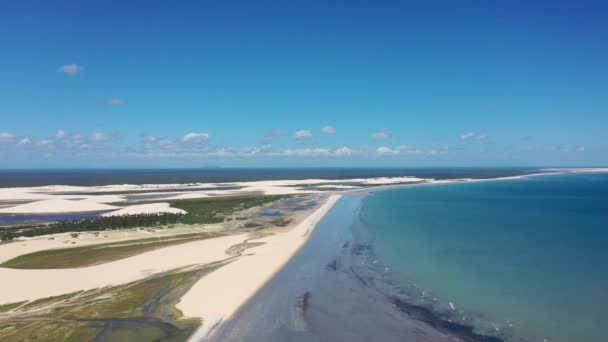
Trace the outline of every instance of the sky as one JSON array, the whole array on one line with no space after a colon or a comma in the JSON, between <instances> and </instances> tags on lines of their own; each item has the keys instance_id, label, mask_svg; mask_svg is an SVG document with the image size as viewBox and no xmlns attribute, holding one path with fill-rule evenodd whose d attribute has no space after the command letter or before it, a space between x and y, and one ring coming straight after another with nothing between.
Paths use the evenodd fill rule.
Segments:
<instances>
[{"instance_id":1,"label":"sky","mask_svg":"<svg viewBox=\"0 0 608 342\"><path fill-rule=\"evenodd\" d=\"M189 1L18 1L0 1L0 169L20 168L222 167L419 166L608 166L608 1L530 1L504 0L399 1L327 0L253 1L211 0Z\"/></svg>"}]
</instances>

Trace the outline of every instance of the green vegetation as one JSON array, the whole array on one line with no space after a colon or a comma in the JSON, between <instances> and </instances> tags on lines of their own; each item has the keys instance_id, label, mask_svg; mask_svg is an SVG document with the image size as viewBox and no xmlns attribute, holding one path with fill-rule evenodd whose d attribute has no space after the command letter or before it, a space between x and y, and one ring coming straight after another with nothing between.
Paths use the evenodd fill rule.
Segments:
<instances>
[{"instance_id":1,"label":"green vegetation","mask_svg":"<svg viewBox=\"0 0 608 342\"><path fill-rule=\"evenodd\" d=\"M16 237L21 236L28 237L69 232L95 231L124 229L136 227L146 227L166 225L178 222L184 216L183 214L163 213L156 213L152 214L142 214L109 216L107 217L101 216L80 220L66 221L62 221L46 225L23 227L5 228L0 233L0 239L4 241L11 240Z\"/></svg>"},{"instance_id":2,"label":"green vegetation","mask_svg":"<svg viewBox=\"0 0 608 342\"><path fill-rule=\"evenodd\" d=\"M198 268L167 273L124 285L80 292L39 300L18 308L7 315L0 317L0 338L3 342L24 341L184 341L200 326L200 319L183 319L181 313L175 308L175 304L201 277L224 264L215 264ZM16 307L24 303L9 304Z\"/></svg>"},{"instance_id":3,"label":"green vegetation","mask_svg":"<svg viewBox=\"0 0 608 342\"><path fill-rule=\"evenodd\" d=\"M0 267L22 269L45 269L68 268L83 267L108 262L125 258L164 247L215 237L219 235L218 233L195 233L180 235L126 241L78 247L45 250L19 256L0 264Z\"/></svg>"},{"instance_id":4,"label":"green vegetation","mask_svg":"<svg viewBox=\"0 0 608 342\"><path fill-rule=\"evenodd\" d=\"M8 304L0 305L0 313L2 313L7 312L24 304L25 303L27 303L24 300L23 302L19 302L13 303Z\"/></svg>"},{"instance_id":5,"label":"green vegetation","mask_svg":"<svg viewBox=\"0 0 608 342\"><path fill-rule=\"evenodd\" d=\"M0 230L0 241L9 241L20 236L28 237L69 232L96 231L124 229L139 227L148 227L165 226L178 223L187 224L202 224L221 223L229 216L239 211L270 203L291 196L281 195L274 195L268 196L258 195L250 196L235 196L180 200L169 201L172 207L179 208L187 211L187 214L158 213L111 216L107 217L99 216L82 220L57 222L46 225L25 225L13 227L7 227Z\"/></svg>"},{"instance_id":6,"label":"green vegetation","mask_svg":"<svg viewBox=\"0 0 608 342\"><path fill-rule=\"evenodd\" d=\"M225 217L239 211L266 204L276 201L283 198L290 197L285 195L274 195L268 196L259 195L255 196L236 196L212 198L208 198L174 201L170 202L172 207L183 209L189 213L179 219L181 223L188 224L219 223L224 221Z\"/></svg>"}]
</instances>

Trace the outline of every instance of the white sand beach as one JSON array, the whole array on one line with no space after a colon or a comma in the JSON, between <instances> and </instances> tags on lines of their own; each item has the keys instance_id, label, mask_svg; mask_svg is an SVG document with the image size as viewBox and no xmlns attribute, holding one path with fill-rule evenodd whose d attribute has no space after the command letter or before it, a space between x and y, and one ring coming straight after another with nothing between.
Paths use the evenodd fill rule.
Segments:
<instances>
[{"instance_id":1,"label":"white sand beach","mask_svg":"<svg viewBox=\"0 0 608 342\"><path fill-rule=\"evenodd\" d=\"M248 234L239 234L186 243L163 248L112 262L86 267L67 269L18 269L0 268L0 304L12 303L26 300L34 300L73 292L123 284L145 278L154 274L193 265L203 265L224 260L231 257L227 252L230 247L240 244L251 238ZM202 278L180 301L179 308L188 317L199 317L208 322L214 317L227 317L249 298L283 266L307 240L310 233L317 223L329 210L340 196L332 195L319 207L287 231L254 240L265 244L247 249L246 253L227 265ZM58 234L54 240L40 237L18 241L0 246L0 262L28 253L41 250L66 247L63 243L61 237L67 238L67 234ZM111 242L84 232L88 237L77 245ZM115 241L128 232L109 232ZM130 238L142 238L145 232L136 230Z\"/></svg>"},{"instance_id":2,"label":"white sand beach","mask_svg":"<svg viewBox=\"0 0 608 342\"><path fill-rule=\"evenodd\" d=\"M23 214L27 213L31 214L50 213L59 213L80 212L99 211L119 209L119 207L97 202L90 199L78 200L54 199L48 199L14 206L0 209L0 213L9 214Z\"/></svg>"},{"instance_id":3,"label":"white sand beach","mask_svg":"<svg viewBox=\"0 0 608 342\"><path fill-rule=\"evenodd\" d=\"M255 241L266 243L260 246L247 250L247 255L217 270L198 281L182 299L177 306L186 317L202 317L204 323L196 337L206 334L211 327L218 322L228 318L290 260L291 258L308 239L315 226L339 199L341 195L332 195L322 206L289 231L284 233L269 236Z\"/></svg>"},{"instance_id":4,"label":"white sand beach","mask_svg":"<svg viewBox=\"0 0 608 342\"><path fill-rule=\"evenodd\" d=\"M128 215L159 213L187 214L187 212L181 209L170 207L170 204L165 202L158 203L152 203L128 206L122 209L114 211L101 215L107 217L111 216Z\"/></svg>"},{"instance_id":5,"label":"white sand beach","mask_svg":"<svg viewBox=\"0 0 608 342\"><path fill-rule=\"evenodd\" d=\"M240 243L247 238L246 234L242 234L197 241L163 248L131 257L103 264L87 267L68 269L18 269L0 268L0 304L39 299L84 290L88 290L107 286L123 284L147 277L153 274L167 271L191 265L202 265L223 260L229 257L225 252L229 247Z\"/></svg>"},{"instance_id":6,"label":"white sand beach","mask_svg":"<svg viewBox=\"0 0 608 342\"><path fill-rule=\"evenodd\" d=\"M425 179L414 177L381 177L379 178L364 178L333 180L325 179L255 181L226 183L159 184L144 184L140 185L126 184L99 186L67 186L61 185L36 187L0 188L0 203L5 203L0 210L0 214L21 214L62 213L96 211L118 209L124 208L112 206L112 203L128 201L125 193L132 195L142 194L151 195L158 195L169 194L164 200L177 200L258 193L266 195L281 195L318 193L322 191L307 186L332 189L357 189L363 186L376 186L417 183L425 181L434 183L435 179ZM122 212L144 213L167 212L156 206L140 206ZM225 189L228 187L235 187L235 189ZM132 207L126 205L125 209Z\"/></svg>"}]
</instances>

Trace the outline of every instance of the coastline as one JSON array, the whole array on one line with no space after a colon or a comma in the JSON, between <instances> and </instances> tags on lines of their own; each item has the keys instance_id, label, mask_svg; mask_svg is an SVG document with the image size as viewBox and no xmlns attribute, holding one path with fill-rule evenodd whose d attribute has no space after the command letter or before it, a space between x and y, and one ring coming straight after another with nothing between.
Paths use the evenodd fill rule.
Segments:
<instances>
[{"instance_id":1,"label":"coastline","mask_svg":"<svg viewBox=\"0 0 608 342\"><path fill-rule=\"evenodd\" d=\"M331 195L324 204L296 226L287 232L249 241L263 244L247 250L247 255L228 264L199 280L181 299L177 306L185 317L199 317L203 318L203 324L195 334L190 337L189 341L200 341L213 334L214 328L228 319L278 273L298 252L308 240L320 220L325 216L341 197L341 195Z\"/></svg>"},{"instance_id":2,"label":"coastline","mask_svg":"<svg viewBox=\"0 0 608 342\"><path fill-rule=\"evenodd\" d=\"M608 169L571 170L567 169L514 176L476 179L426 180L414 183L387 184L356 189L323 191L325 202L303 217L302 221L294 223L289 230L273 235L236 235L183 244L188 249L182 253L178 246L164 248L125 259L100 265L75 269L37 270L16 270L0 268L0 276L4 279L12 279L3 288L10 286L10 291L1 291L0 304L22 300L31 300L71 292L121 284L187 265L226 262L222 267L202 278L180 299L176 306L183 314L184 318L202 318L203 324L189 340L214 339L217 331L225 331L224 326L234 326L234 322L241 322L238 317L249 305L257 305L259 295L271 284L279 282L278 275L290 269L292 261L310 244L309 240L321 222L335 210L335 206L342 197L358 197L380 190L427 185L515 180L533 177L585 172L590 173L608 172ZM411 326L420 329L445 325L443 330L434 331L446 334L465 334L465 341L493 341L490 336L476 334L470 326L455 324L446 324L450 321L424 307L417 306L394 297L383 296L375 298L387 302L376 308L382 312L387 308L382 306L387 303L401 311L401 315L418 315L419 319ZM35 284L47 279L70 279L68 288L64 283L60 286L53 282L40 293L17 286L21 283ZM371 282L355 271L340 269L347 276L363 284L362 295L376 296L368 292ZM272 193L292 181L278 181L274 184L259 184L258 190ZM325 262L322 267L336 272L348 262L335 264ZM310 296L305 292L299 297L297 305L309 306ZM17 244L38 242L47 245L44 241L24 239L11 246L19 250ZM227 252L236 245L241 247L238 258ZM24 293L29 291L35 295L5 296L13 291ZM126 269L119 275L112 275L112 268ZM208 254L209 246L217 247L217 253ZM336 253L344 252L343 246L334 246ZM427 324L426 328L420 328L417 324ZM163 261L159 265L154 259ZM309 179L301 183L310 183ZM176 252L180 258L174 258ZM438 337L435 341L444 341ZM138 265L133 266L134 259ZM336 297L342 294L334 293Z\"/></svg>"},{"instance_id":3,"label":"coastline","mask_svg":"<svg viewBox=\"0 0 608 342\"><path fill-rule=\"evenodd\" d=\"M267 341L280 341L295 338L288 330L294 330L302 341L313 341L321 339L340 339L338 335L331 336L331 330L339 330L347 336L352 328L352 321L341 329L336 326L322 326L321 320L347 319L339 309L346 301L333 299L345 295L336 288L344 288L359 295L348 298L354 302L367 302L360 309L378 310L377 315L386 315L387 320L397 320L392 332L383 336L386 341L398 340L404 336L416 337L413 331L423 331L430 341L504 341L503 337L494 335L493 328L479 333L474 326L464 322L460 323L447 311L434 309L403 298L414 295L388 279L382 279L372 267L358 268L357 262L375 257L370 245L348 246L357 240L352 236L333 243L334 252L326 255L327 260L320 260L318 255L309 253L314 248L319 254L319 241L307 241L293 259L231 317L215 324L213 333L205 336L211 341L246 341L252 337ZM484 179L451 180L409 184L399 184L340 191L343 195L342 202L354 197L360 199L372 192L400 188L444 184L517 180L533 177L569 174L569 170L552 171L518 176L500 177ZM308 271L312 268L304 258L316 258L317 273L304 277L298 274L298 268ZM268 322L272 317L285 323L282 327ZM279 335L265 335L258 332L272 329ZM601 173L608 172L608 169L596 169L583 172ZM326 314L322 319L313 317L313 312L322 312ZM349 341L365 341L370 339L353 336ZM328 216L341 209L333 207ZM357 209L353 209L351 216L357 216ZM320 303L318 297L322 297L327 303ZM298 285L299 290L286 289ZM321 232L317 228L316 235L328 234ZM302 312L292 313L294 307ZM275 296L285 297L276 301ZM259 318L269 314L271 318ZM383 335L375 335L368 338L376 338ZM329 297L324 291L332 292ZM366 331L359 331L362 337ZM385 268L378 263L377 267ZM288 318L283 319L281 314Z\"/></svg>"},{"instance_id":4,"label":"coastline","mask_svg":"<svg viewBox=\"0 0 608 342\"><path fill-rule=\"evenodd\" d=\"M377 246L373 236L362 238L362 259L374 260L374 266L369 265L369 272L364 272L378 275L382 274L384 268L388 268L386 282L379 277L368 277L362 276L362 278L378 280L386 294L396 294L387 298L409 315L417 316L426 321L430 320L434 326L450 325L450 330L454 329L459 333L463 332L467 333L478 332L484 341L513 341L539 341L563 341L558 331L557 335L550 330L536 330L537 326L524 325L517 315L503 315L504 320L491 315L499 311L492 311L491 309L475 311L476 307L467 307L456 301L448 297L435 295L431 285L436 283L425 283L426 287L418 287L416 280L393 277L392 273L399 271L390 266L395 265L395 260L388 260L388 264L383 264L386 260L375 255L374 246L379 247L378 251L387 252L386 244ZM466 183L478 182L505 181L498 186L510 188L514 186L527 186L522 183L513 185L506 181L512 180L521 180L526 183L525 179L549 176L565 176L563 177L551 177L536 180L542 182L563 182L571 176L580 179L592 179L591 174L597 175L607 173L608 169L591 169L578 172L569 171L540 173L516 177L503 177L491 179L475 180ZM578 319L573 325L577 324L579 336L585 336L580 327L585 327ZM374 189L380 191L406 187L402 186L391 186ZM416 187L424 185L438 184L439 183L412 184L408 187ZM593 314L590 315L578 315L578 317L593 318ZM465 341L477 341L469 336ZM372 227L375 221L367 221ZM557 302L558 298L552 298L553 302ZM525 322L537 322L532 319ZM453 322L462 322L461 326ZM520 308L526 305L520 303ZM573 192L566 192L571 196ZM561 328L566 330L575 328ZM575 245L578 241L572 240ZM592 291L579 291L587 293ZM453 244L459 244L456 240ZM468 305L472 302L464 302ZM446 182L446 184L455 182Z\"/></svg>"},{"instance_id":5,"label":"coastline","mask_svg":"<svg viewBox=\"0 0 608 342\"><path fill-rule=\"evenodd\" d=\"M356 219L360 204L361 196L346 195L319 224L312 237L285 267L279 272L229 319L224 321L205 339L198 336L190 341L261 341L272 342L295 341L302 342L325 341L342 341L361 342L375 340L390 342L409 340L415 341L450 342L464 341L471 342L501 342L498 338L478 334L471 328L436 315L422 307L413 306L389 296L378 285L371 274L360 270L361 260L366 258L365 246L359 245L352 234L351 225Z\"/></svg>"}]
</instances>

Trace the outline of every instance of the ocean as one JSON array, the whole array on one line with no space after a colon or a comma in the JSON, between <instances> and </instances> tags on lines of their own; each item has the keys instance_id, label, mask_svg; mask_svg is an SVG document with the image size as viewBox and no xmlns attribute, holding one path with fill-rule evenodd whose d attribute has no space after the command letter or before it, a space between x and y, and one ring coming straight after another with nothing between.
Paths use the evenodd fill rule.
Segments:
<instances>
[{"instance_id":1,"label":"ocean","mask_svg":"<svg viewBox=\"0 0 608 342\"><path fill-rule=\"evenodd\" d=\"M377 278L384 280L386 292L398 291L401 296L414 304L423 305L452 321L474 326L476 330L496 336L508 341L579 341L598 342L608 340L605 325L608 299L608 174L566 174L528 177L523 179L413 186L377 191L363 199L357 221L352 226L358 245L369 247L372 252L367 262L373 263Z\"/></svg>"}]
</instances>

